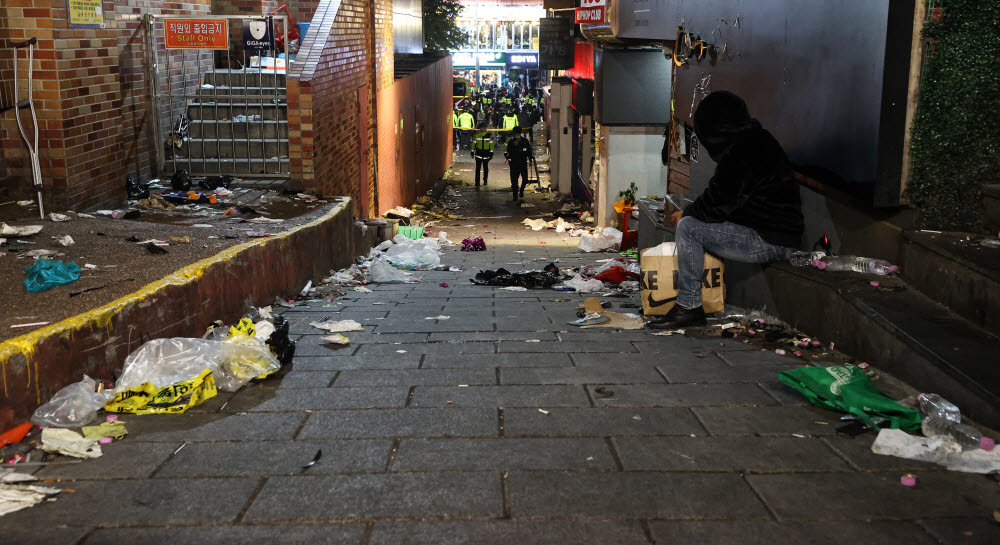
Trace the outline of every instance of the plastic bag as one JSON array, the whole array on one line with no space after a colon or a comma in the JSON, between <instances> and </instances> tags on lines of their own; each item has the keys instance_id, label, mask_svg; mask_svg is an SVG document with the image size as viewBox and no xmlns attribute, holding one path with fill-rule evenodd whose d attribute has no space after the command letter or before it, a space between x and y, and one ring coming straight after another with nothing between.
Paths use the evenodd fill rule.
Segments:
<instances>
[{"instance_id":1,"label":"plastic bag","mask_svg":"<svg viewBox=\"0 0 1000 545\"><path fill-rule=\"evenodd\" d=\"M387 261L383 258L377 258L371 262L368 272L368 281L372 283L380 283L411 282L409 274L399 270L394 267Z\"/></svg>"},{"instance_id":2,"label":"plastic bag","mask_svg":"<svg viewBox=\"0 0 1000 545\"><path fill-rule=\"evenodd\" d=\"M585 252L595 252L607 250L621 243L622 239L622 232L612 227L607 227L597 236L583 235L577 247Z\"/></svg>"},{"instance_id":3,"label":"plastic bag","mask_svg":"<svg viewBox=\"0 0 1000 545\"><path fill-rule=\"evenodd\" d=\"M876 388L862 370L854 366L835 366L831 367L808 367L782 371L778 375L781 382L805 395L811 403L824 408L856 415L872 429L878 429L871 417L882 417L888 420L890 427L912 431L921 429L921 416L919 411L906 407L887 397Z\"/></svg>"},{"instance_id":4,"label":"plastic bag","mask_svg":"<svg viewBox=\"0 0 1000 545\"><path fill-rule=\"evenodd\" d=\"M209 368L204 370L192 378L164 386L158 386L151 382L147 382L116 392L114 398L105 405L105 410L112 412L138 414L183 413L189 408L217 395L217 390L212 372Z\"/></svg>"},{"instance_id":5,"label":"plastic bag","mask_svg":"<svg viewBox=\"0 0 1000 545\"><path fill-rule=\"evenodd\" d=\"M225 391L236 391L254 377L271 373L279 369L281 365L264 343L253 337L240 336L220 341L189 338L173 338L155 339L144 344L126 358L123 371L114 390L116 394L123 391L149 382L159 387L169 386L198 376L205 368L211 371L219 388Z\"/></svg>"},{"instance_id":6,"label":"plastic bag","mask_svg":"<svg viewBox=\"0 0 1000 545\"><path fill-rule=\"evenodd\" d=\"M485 270L477 273L472 282L478 285L503 286L520 286L526 288L549 288L558 282L561 277L558 268L554 263L550 263L541 271L521 271L517 273L513 273L503 268L495 270Z\"/></svg>"},{"instance_id":7,"label":"plastic bag","mask_svg":"<svg viewBox=\"0 0 1000 545\"><path fill-rule=\"evenodd\" d=\"M31 423L43 427L72 428L81 427L89 424L95 417L98 410L105 405L110 398L109 394L95 392L97 382L84 374L83 380L69 385L60 390L45 404L41 406L32 414Z\"/></svg>"},{"instance_id":8,"label":"plastic bag","mask_svg":"<svg viewBox=\"0 0 1000 545\"><path fill-rule=\"evenodd\" d=\"M81 272L81 268L72 261L64 263L58 260L36 259L34 263L25 270L27 274L23 282L28 292L38 292L45 291L53 287L70 283L78 280Z\"/></svg>"},{"instance_id":9,"label":"plastic bag","mask_svg":"<svg viewBox=\"0 0 1000 545\"><path fill-rule=\"evenodd\" d=\"M396 243L385 251L384 258L400 269L421 270L433 269L441 264L440 253L440 247L436 239L429 239L412 240L398 234L395 238Z\"/></svg>"},{"instance_id":10,"label":"plastic bag","mask_svg":"<svg viewBox=\"0 0 1000 545\"><path fill-rule=\"evenodd\" d=\"M603 284L600 280L594 279L585 280L579 275L575 275L574 277L564 283L566 287L574 288L579 293L591 293L599 291L603 289Z\"/></svg>"}]
</instances>

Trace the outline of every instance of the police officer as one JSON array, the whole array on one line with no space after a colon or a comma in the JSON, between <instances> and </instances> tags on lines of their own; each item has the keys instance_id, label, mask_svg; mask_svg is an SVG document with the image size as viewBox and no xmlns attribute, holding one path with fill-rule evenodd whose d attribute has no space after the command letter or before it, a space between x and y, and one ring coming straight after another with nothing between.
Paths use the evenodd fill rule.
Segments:
<instances>
[{"instance_id":1,"label":"police officer","mask_svg":"<svg viewBox=\"0 0 1000 545\"><path fill-rule=\"evenodd\" d=\"M471 138L471 132L474 127L474 117L467 109L459 115L459 124L461 135L461 149L469 149Z\"/></svg>"},{"instance_id":2,"label":"police officer","mask_svg":"<svg viewBox=\"0 0 1000 545\"><path fill-rule=\"evenodd\" d=\"M516 125L513 129L513 136L507 143L504 155L509 162L510 172L511 187L513 195L512 201L516 202L524 196L524 190L528 182L527 175L527 162L533 158L531 143L521 135L521 128ZM522 180L519 189L518 184L519 176Z\"/></svg>"},{"instance_id":3,"label":"police officer","mask_svg":"<svg viewBox=\"0 0 1000 545\"><path fill-rule=\"evenodd\" d=\"M460 126L459 113L456 107L453 111L452 121L453 131L453 146L456 151L459 147L460 141L460 132L459 128Z\"/></svg>"},{"instance_id":4,"label":"police officer","mask_svg":"<svg viewBox=\"0 0 1000 545\"><path fill-rule=\"evenodd\" d=\"M511 131L518 126L518 119L512 108L503 116L502 121L502 127L501 127L504 132L504 139L508 139L511 135L510 131Z\"/></svg>"},{"instance_id":5,"label":"police officer","mask_svg":"<svg viewBox=\"0 0 1000 545\"><path fill-rule=\"evenodd\" d=\"M474 135L473 144L472 155L476 162L475 179L475 187L480 187L480 170L482 170L482 179L484 185L488 185L489 161L494 157L494 145L493 140L485 128L485 124L479 124L479 131Z\"/></svg>"}]
</instances>

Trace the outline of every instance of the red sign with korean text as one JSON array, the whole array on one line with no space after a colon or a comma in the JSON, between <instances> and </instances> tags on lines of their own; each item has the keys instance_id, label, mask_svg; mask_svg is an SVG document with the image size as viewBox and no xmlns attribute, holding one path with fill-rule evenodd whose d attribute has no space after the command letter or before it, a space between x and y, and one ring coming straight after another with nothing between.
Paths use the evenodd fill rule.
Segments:
<instances>
[{"instance_id":1,"label":"red sign with korean text","mask_svg":"<svg viewBox=\"0 0 1000 545\"><path fill-rule=\"evenodd\" d=\"M600 23L604 22L605 14L605 6L600 6L598 7L579 7L575 8L575 24L583 24Z\"/></svg>"},{"instance_id":2,"label":"red sign with korean text","mask_svg":"<svg viewBox=\"0 0 1000 545\"><path fill-rule=\"evenodd\" d=\"M167 49L229 49L227 19L165 19L164 24Z\"/></svg>"}]
</instances>

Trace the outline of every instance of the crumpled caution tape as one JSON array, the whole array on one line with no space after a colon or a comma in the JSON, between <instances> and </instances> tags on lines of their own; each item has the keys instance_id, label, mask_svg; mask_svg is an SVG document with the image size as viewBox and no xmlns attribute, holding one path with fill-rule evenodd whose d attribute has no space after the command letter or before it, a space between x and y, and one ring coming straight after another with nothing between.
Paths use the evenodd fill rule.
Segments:
<instances>
[{"instance_id":1,"label":"crumpled caution tape","mask_svg":"<svg viewBox=\"0 0 1000 545\"><path fill-rule=\"evenodd\" d=\"M164 387L158 387L148 381L140 385L117 393L115 397L104 406L105 410L109 412L140 414L159 414L164 413L171 414L182 413L201 402L217 395L217 389L214 378L210 369L205 369L197 377Z\"/></svg>"},{"instance_id":2,"label":"crumpled caution tape","mask_svg":"<svg viewBox=\"0 0 1000 545\"><path fill-rule=\"evenodd\" d=\"M248 318L244 317L236 324L230 327L229 336L232 337L242 336L253 337L256 335L254 322Z\"/></svg>"}]
</instances>

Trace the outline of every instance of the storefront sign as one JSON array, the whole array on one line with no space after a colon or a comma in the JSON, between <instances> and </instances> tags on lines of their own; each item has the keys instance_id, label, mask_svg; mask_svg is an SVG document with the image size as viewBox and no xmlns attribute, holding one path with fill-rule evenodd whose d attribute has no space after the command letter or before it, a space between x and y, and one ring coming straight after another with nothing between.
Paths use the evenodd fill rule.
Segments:
<instances>
[{"instance_id":1,"label":"storefront sign","mask_svg":"<svg viewBox=\"0 0 1000 545\"><path fill-rule=\"evenodd\" d=\"M243 46L245 50L259 51L270 50L274 50L274 37L273 26L269 19L244 19L242 23Z\"/></svg>"},{"instance_id":2,"label":"storefront sign","mask_svg":"<svg viewBox=\"0 0 1000 545\"><path fill-rule=\"evenodd\" d=\"M507 67L528 68L532 69L537 67L538 63L538 54L534 53L506 53L507 62L506 63Z\"/></svg>"},{"instance_id":3,"label":"storefront sign","mask_svg":"<svg viewBox=\"0 0 1000 545\"><path fill-rule=\"evenodd\" d=\"M455 52L452 56L452 62L453 66L470 67L476 66L476 59L478 55L479 67L500 67L504 66L503 53L496 51L480 51L478 54L473 52Z\"/></svg>"},{"instance_id":4,"label":"storefront sign","mask_svg":"<svg viewBox=\"0 0 1000 545\"><path fill-rule=\"evenodd\" d=\"M228 41L227 20L223 19L165 19L164 24L167 49L220 49L224 50L229 48Z\"/></svg>"},{"instance_id":5,"label":"storefront sign","mask_svg":"<svg viewBox=\"0 0 1000 545\"><path fill-rule=\"evenodd\" d=\"M539 35L539 68L546 70L562 70L574 67L575 52L573 32L574 24L572 19L561 17L548 17L540 20Z\"/></svg>"},{"instance_id":6,"label":"storefront sign","mask_svg":"<svg viewBox=\"0 0 1000 545\"><path fill-rule=\"evenodd\" d=\"M605 16L605 12L606 0L580 0L580 6L575 9L575 24L581 24L600 23L604 22Z\"/></svg>"},{"instance_id":7,"label":"storefront sign","mask_svg":"<svg viewBox=\"0 0 1000 545\"><path fill-rule=\"evenodd\" d=\"M67 0L67 4L69 23L69 28L104 28L103 11L102 6L103 0Z\"/></svg>"}]
</instances>

